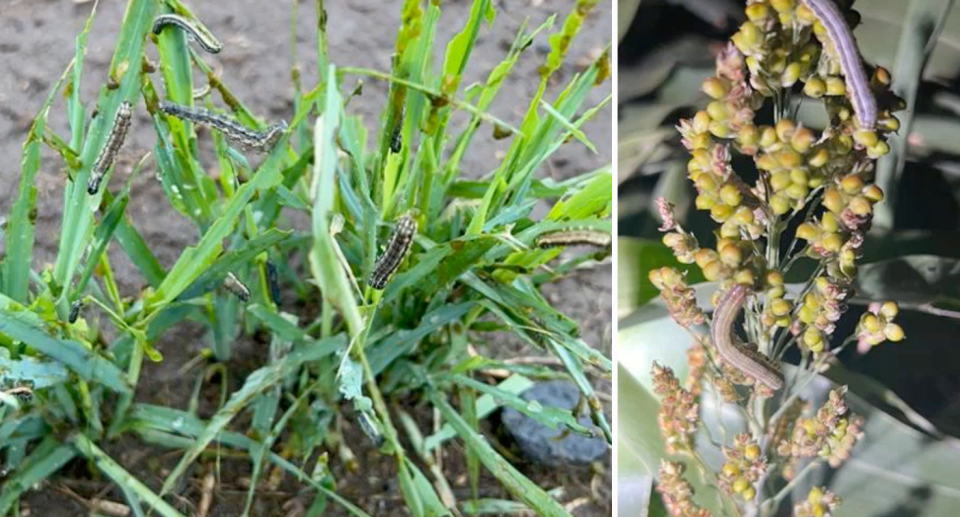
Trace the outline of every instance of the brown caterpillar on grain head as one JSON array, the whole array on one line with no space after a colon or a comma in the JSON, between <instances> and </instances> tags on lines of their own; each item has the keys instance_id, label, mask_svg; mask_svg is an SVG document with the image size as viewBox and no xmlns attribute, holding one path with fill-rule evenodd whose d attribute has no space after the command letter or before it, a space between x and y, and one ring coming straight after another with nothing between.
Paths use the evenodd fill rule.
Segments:
<instances>
[{"instance_id":1,"label":"brown caterpillar on grain head","mask_svg":"<svg viewBox=\"0 0 960 517\"><path fill-rule=\"evenodd\" d=\"M571 229L539 235L536 239L536 245L541 248L546 248L562 246L575 246L579 245L592 246L600 248L606 248L611 246L612 242L612 236L608 233L592 230Z\"/></svg>"},{"instance_id":2,"label":"brown caterpillar on grain head","mask_svg":"<svg viewBox=\"0 0 960 517\"><path fill-rule=\"evenodd\" d=\"M247 287L237 279L233 273L227 273L222 285L244 303L248 302L250 298L250 293Z\"/></svg>"},{"instance_id":3,"label":"brown caterpillar on grain head","mask_svg":"<svg viewBox=\"0 0 960 517\"><path fill-rule=\"evenodd\" d=\"M412 246L413 239L417 232L417 220L408 215L404 215L397 221L396 226L388 241L385 251L377 260L367 284L375 289L383 289L390 277L398 268Z\"/></svg>"},{"instance_id":4,"label":"brown caterpillar on grain head","mask_svg":"<svg viewBox=\"0 0 960 517\"><path fill-rule=\"evenodd\" d=\"M91 172L87 187L88 194L92 195L96 194L105 175L112 165L124 141L130 126L132 115L132 106L129 101L124 101L120 105L116 113L112 127L107 139L91 169Z\"/></svg>"}]
</instances>

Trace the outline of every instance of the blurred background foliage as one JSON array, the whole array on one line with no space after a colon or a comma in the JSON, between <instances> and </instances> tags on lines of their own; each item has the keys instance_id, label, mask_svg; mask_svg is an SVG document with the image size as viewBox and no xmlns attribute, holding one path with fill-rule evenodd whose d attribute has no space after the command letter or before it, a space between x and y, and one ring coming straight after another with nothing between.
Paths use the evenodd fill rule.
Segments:
<instances>
[{"instance_id":1,"label":"blurred background foliage","mask_svg":"<svg viewBox=\"0 0 960 517\"><path fill-rule=\"evenodd\" d=\"M860 355L853 349L840 356L844 366L833 367L808 395L815 403L834 383L850 385L855 409L867 418L866 438L849 464L836 473L824 472L794 492L803 494L814 484L831 486L846 501L838 515L960 515L960 373L960 263L960 12L951 0L857 0L853 6L862 19L855 31L865 62L891 70L896 93L908 101L908 109L897 114L902 127L892 146L894 151L878 164L877 181L887 194L865 243L855 298L839 324L835 340L849 334L870 301L891 299L899 302L907 340ZM693 209L695 192L686 175L686 155L674 126L707 104L707 96L700 91L702 81L714 72L714 57L743 21L743 0L620 0L619 5L618 280L619 360L619 481L624 515L650 506L650 478L663 456L656 421L657 402L650 389L649 370L653 359L685 375L689 335L674 324L656 298L657 292L647 279L649 270L668 265L688 271L688 282L697 285L702 307L715 287L704 283L698 268L678 264L661 241L654 199L663 195L677 206L678 219L706 245L713 246L715 225L706 213ZM820 131L826 122L821 112L801 108L800 119L807 126ZM806 278L811 271L796 267L787 282ZM703 404L700 411L727 417L719 408ZM735 171L754 166L748 161L734 162ZM653 501L653 514L663 509Z\"/></svg>"}]
</instances>

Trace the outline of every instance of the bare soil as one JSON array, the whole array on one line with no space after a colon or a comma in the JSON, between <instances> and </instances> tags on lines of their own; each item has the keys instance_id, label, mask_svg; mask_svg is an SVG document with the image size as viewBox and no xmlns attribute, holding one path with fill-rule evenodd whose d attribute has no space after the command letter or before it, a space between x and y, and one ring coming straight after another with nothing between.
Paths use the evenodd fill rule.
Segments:
<instances>
[{"instance_id":1,"label":"bare soil","mask_svg":"<svg viewBox=\"0 0 960 517\"><path fill-rule=\"evenodd\" d=\"M8 214L18 182L21 147L33 116L74 53L74 41L94 3L81 0L0 0L0 186L0 213ZM292 117L290 1L225 0L191 2L198 15L226 45L223 52L208 59L217 65L223 81L256 114L268 120ZM389 69L401 2L352 0L327 2L330 57L337 65ZM612 281L609 263L543 287L548 299L581 324L584 340L609 355L611 351ZM374 515L405 515L393 465L352 432L344 433L357 456L359 468L351 471L331 452L338 492ZM197 241L196 228L170 208L151 169L136 180L127 213L164 266L169 267L185 247ZM179 369L208 344L201 328L184 323L166 334L158 344L166 360L146 367L137 397L142 401L184 408L194 376L185 379ZM534 27L556 10L565 16L573 1L500 0L494 27L481 33L464 85L483 78L502 58L525 17ZM545 488L564 487L564 498L576 516L610 515L610 459L597 469L551 470L517 461L519 468ZM86 515L88 511L68 489L82 497L121 501L123 496L83 465L73 465L59 479L34 491L25 501L32 515L51 517ZM59 158L45 149L38 178L36 268L52 263L56 255L65 177ZM125 4L120 0L102 0L89 40L81 92L89 110L105 78ZM608 107L584 128L600 152L595 155L581 145L564 145L540 174L564 179L611 162L612 114ZM507 80L492 112L509 121L518 121L537 84L537 70L548 50L545 38L540 38ZM155 489L179 456L124 437L106 449L126 467ZM564 82L599 54L612 38L612 5L606 1L597 8L571 50L572 60L557 74ZM249 462L224 458L208 516L239 516L245 498L244 477L249 475ZM297 506L309 503L309 497L298 497L299 488L287 479L274 490L260 490L253 516L296 515ZM296 23L297 49L307 87L314 84L314 3L301 1ZM126 170L153 145L153 133L144 110L139 110L119 163ZM483 135L464 159L465 175L484 175L508 143ZM351 103L350 111L361 114L373 132L387 87L367 79L362 95ZM263 360L262 349L251 340L238 345L228 381L232 390ZM443 468L458 497L469 497L461 444L446 448ZM445 0L437 41L446 42L469 15L469 0ZM112 249L111 256L123 295L135 296L144 282L123 255ZM214 462L203 460L176 497L181 509L191 515L199 499L199 478ZM485 344L503 358L539 354L509 339ZM55 103L49 125L62 135L68 133L62 101ZM480 489L483 497L509 497L489 474ZM405 404L424 426L432 425L432 417L407 400ZM506 446L494 419L486 424L492 441ZM596 103L611 92L609 82L593 91L589 103ZM610 383L597 382L600 393L610 394ZM331 506L328 515L345 515L339 507ZM123 178L114 178L113 190Z\"/></svg>"}]
</instances>

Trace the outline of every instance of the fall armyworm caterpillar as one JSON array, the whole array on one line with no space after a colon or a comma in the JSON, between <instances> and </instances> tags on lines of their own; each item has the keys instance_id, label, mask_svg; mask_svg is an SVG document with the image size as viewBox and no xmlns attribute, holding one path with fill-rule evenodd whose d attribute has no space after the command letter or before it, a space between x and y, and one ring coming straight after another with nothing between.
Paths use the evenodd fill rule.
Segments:
<instances>
[{"instance_id":1,"label":"fall armyworm caterpillar","mask_svg":"<svg viewBox=\"0 0 960 517\"><path fill-rule=\"evenodd\" d=\"M268 260L265 265L267 283L271 298L276 305L280 306L281 295L278 272L276 266L272 261Z\"/></svg>"},{"instance_id":2,"label":"fall armyworm caterpillar","mask_svg":"<svg viewBox=\"0 0 960 517\"><path fill-rule=\"evenodd\" d=\"M77 300L72 302L70 310L68 317L68 321L71 325L76 322L79 316L80 312L82 308L82 300Z\"/></svg>"},{"instance_id":3,"label":"fall armyworm caterpillar","mask_svg":"<svg viewBox=\"0 0 960 517\"><path fill-rule=\"evenodd\" d=\"M376 289L383 289L390 277L397 269L411 247L413 239L417 232L417 222L413 217L406 215L398 220L395 228L389 239L385 251L377 260L368 281L369 285Z\"/></svg>"},{"instance_id":4,"label":"fall armyworm caterpillar","mask_svg":"<svg viewBox=\"0 0 960 517\"><path fill-rule=\"evenodd\" d=\"M203 27L183 17L173 14L165 14L155 17L152 29L154 34L160 34L165 26L170 25L175 26L185 32L190 39L198 43L205 51L215 54L220 52L223 47L220 41L219 41Z\"/></svg>"},{"instance_id":5,"label":"fall armyworm caterpillar","mask_svg":"<svg viewBox=\"0 0 960 517\"><path fill-rule=\"evenodd\" d=\"M838 56L841 69L844 75L846 88L850 97L860 128L867 130L874 129L877 118L877 107L876 100L871 90L855 39L845 19L833 0L803 0L804 4L811 10L824 27Z\"/></svg>"},{"instance_id":6,"label":"fall armyworm caterpillar","mask_svg":"<svg viewBox=\"0 0 960 517\"><path fill-rule=\"evenodd\" d=\"M546 248L562 246L585 245L604 248L610 246L612 242L612 236L608 233L591 230L581 230L574 229L554 232L541 235L536 238L536 245L541 248Z\"/></svg>"},{"instance_id":7,"label":"fall armyworm caterpillar","mask_svg":"<svg viewBox=\"0 0 960 517\"><path fill-rule=\"evenodd\" d=\"M390 150L394 153L399 153L402 149L402 132L404 120L404 111L402 108L400 114L392 131L390 141Z\"/></svg>"},{"instance_id":8,"label":"fall armyworm caterpillar","mask_svg":"<svg viewBox=\"0 0 960 517\"><path fill-rule=\"evenodd\" d=\"M364 411L357 412L357 420L362 430L374 444L378 448L382 446L384 442L384 437L373 420L373 418Z\"/></svg>"},{"instance_id":9,"label":"fall armyworm caterpillar","mask_svg":"<svg viewBox=\"0 0 960 517\"><path fill-rule=\"evenodd\" d=\"M244 303L248 302L250 298L250 293L246 286L238 280L233 273L228 273L224 279L223 284L225 288L235 295Z\"/></svg>"},{"instance_id":10,"label":"fall armyworm caterpillar","mask_svg":"<svg viewBox=\"0 0 960 517\"><path fill-rule=\"evenodd\" d=\"M734 341L733 330L733 325L748 295L748 288L741 284L736 284L727 291L721 298L714 313L711 326L711 338L724 361L763 384L774 390L780 389L783 385L784 378L781 372L769 358Z\"/></svg>"},{"instance_id":11,"label":"fall armyworm caterpillar","mask_svg":"<svg viewBox=\"0 0 960 517\"><path fill-rule=\"evenodd\" d=\"M176 118L210 126L224 135L228 140L244 147L249 148L261 153L269 151L281 137L287 126L286 122L282 121L269 127L264 131L256 131L246 127L234 120L202 108L194 108L165 101L161 101L160 106L161 111Z\"/></svg>"},{"instance_id":12,"label":"fall armyworm caterpillar","mask_svg":"<svg viewBox=\"0 0 960 517\"><path fill-rule=\"evenodd\" d=\"M131 123L132 111L132 106L127 100L120 104L114 119L113 125L107 139L91 169L91 174L87 186L87 190L90 195L96 194L104 176L112 165L123 143Z\"/></svg>"}]
</instances>

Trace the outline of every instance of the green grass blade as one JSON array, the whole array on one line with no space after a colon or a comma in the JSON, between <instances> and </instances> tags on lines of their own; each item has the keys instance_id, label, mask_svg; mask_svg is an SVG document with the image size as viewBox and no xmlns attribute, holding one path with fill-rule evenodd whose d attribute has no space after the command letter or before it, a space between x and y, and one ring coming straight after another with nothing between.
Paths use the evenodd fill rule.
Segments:
<instances>
[{"instance_id":1,"label":"green grass blade","mask_svg":"<svg viewBox=\"0 0 960 517\"><path fill-rule=\"evenodd\" d=\"M80 94L82 78L83 60L86 52L88 36L99 5L99 0L96 0L81 32L76 39L75 46L74 66L67 105L68 118L71 131L70 148L74 151L80 149L85 135L85 110L80 98Z\"/></svg>"},{"instance_id":2,"label":"green grass blade","mask_svg":"<svg viewBox=\"0 0 960 517\"><path fill-rule=\"evenodd\" d=\"M584 219L595 217L606 217L610 215L613 207L612 194L613 190L612 177L609 167L605 167L602 172L581 188L574 190L572 195L558 201L551 209L545 219L556 221L566 221Z\"/></svg>"},{"instance_id":3,"label":"green grass blade","mask_svg":"<svg viewBox=\"0 0 960 517\"><path fill-rule=\"evenodd\" d=\"M443 67L443 78L441 82L446 93L453 93L457 91L461 78L472 53L482 22L492 25L495 17L495 12L490 0L474 0L469 17L462 30L453 37L447 45Z\"/></svg>"},{"instance_id":4,"label":"green grass blade","mask_svg":"<svg viewBox=\"0 0 960 517\"><path fill-rule=\"evenodd\" d=\"M212 291L222 284L224 278L228 272L233 272L249 264L260 254L285 240L291 235L291 231L283 231L272 228L253 239L243 242L241 246L224 253L211 264L178 296L177 301L183 301L197 297Z\"/></svg>"},{"instance_id":5,"label":"green grass blade","mask_svg":"<svg viewBox=\"0 0 960 517\"><path fill-rule=\"evenodd\" d=\"M888 138L890 152L881 158L877 165L876 182L887 198L876 206L873 223L877 230L893 230L897 202L898 186L907 160L907 139L911 132L923 70L948 19L954 0L911 0L903 26L891 75L894 79L892 90L906 101L906 110L899 116L901 122L899 131Z\"/></svg>"},{"instance_id":6,"label":"green grass blade","mask_svg":"<svg viewBox=\"0 0 960 517\"><path fill-rule=\"evenodd\" d=\"M464 302L457 304L447 304L425 314L416 328L394 333L373 347L367 354L373 371L375 375L379 374L398 358L414 349L421 340L447 325L459 320L476 305L472 302Z\"/></svg>"},{"instance_id":7,"label":"green grass blade","mask_svg":"<svg viewBox=\"0 0 960 517\"><path fill-rule=\"evenodd\" d=\"M164 447L185 449L191 447L194 443L193 439L177 436L181 434L197 437L202 431L205 424L190 413L158 406L138 405L133 409L133 414L136 419L131 425L145 441ZM371 516L333 491L319 483L297 466L275 453L268 452L267 457L272 463L293 476L298 481L309 485L342 506L353 517L369 517ZM241 434L225 432L218 437L223 445L245 450L252 454L261 449L261 444ZM178 424L174 430L173 422Z\"/></svg>"},{"instance_id":8,"label":"green grass blade","mask_svg":"<svg viewBox=\"0 0 960 517\"><path fill-rule=\"evenodd\" d=\"M123 487L124 491L129 491L145 502L159 514L165 517L185 517L151 490L136 477L127 471L82 433L78 433L72 437L72 442L77 451L92 462L108 477L118 486Z\"/></svg>"},{"instance_id":9,"label":"green grass blade","mask_svg":"<svg viewBox=\"0 0 960 517\"><path fill-rule=\"evenodd\" d=\"M123 214L112 236L134 265L152 287L156 288L161 284L166 275L164 269L128 217ZM113 200L113 196L108 192L104 192L104 199L109 206Z\"/></svg>"},{"instance_id":10,"label":"green grass blade","mask_svg":"<svg viewBox=\"0 0 960 517\"><path fill-rule=\"evenodd\" d=\"M95 229L91 246L91 252L87 254L87 258L75 288L70 297L71 301L77 299L83 292L96 267L105 251L110 240L124 216L126 207L129 201L129 192L125 188L120 196L109 201L103 217Z\"/></svg>"},{"instance_id":11,"label":"green grass blade","mask_svg":"<svg viewBox=\"0 0 960 517\"><path fill-rule=\"evenodd\" d=\"M431 387L426 393L434 406L439 410L444 420L452 426L467 448L472 449L486 468L513 496L522 501L539 515L546 517L570 517L569 513L555 500L507 461L490 445L488 440L474 431L457 411L449 403L443 395Z\"/></svg>"},{"instance_id":12,"label":"green grass blade","mask_svg":"<svg viewBox=\"0 0 960 517\"><path fill-rule=\"evenodd\" d=\"M17 195L10 213L9 226L6 242L6 256L3 262L3 272L0 283L0 290L18 302L27 303L29 272L33 255L34 239L34 220L36 216L36 201L37 191L33 184L36 175L40 167L40 150L50 106L70 70L76 64L72 61L51 90L32 125L26 141L23 146L20 181Z\"/></svg>"},{"instance_id":13,"label":"green grass blade","mask_svg":"<svg viewBox=\"0 0 960 517\"><path fill-rule=\"evenodd\" d=\"M547 102L541 99L541 107L575 138L594 153L598 152L596 148L583 132L572 122L566 118L563 114L559 112Z\"/></svg>"},{"instance_id":14,"label":"green grass blade","mask_svg":"<svg viewBox=\"0 0 960 517\"><path fill-rule=\"evenodd\" d=\"M596 395L578 359L567 349L563 347L556 341L552 340L548 340L554 353L561 361L582 394L585 398L590 409L592 419L597 426L601 429L608 444L612 444L612 430L603 412L603 407L599 399Z\"/></svg>"},{"instance_id":15,"label":"green grass blade","mask_svg":"<svg viewBox=\"0 0 960 517\"><path fill-rule=\"evenodd\" d=\"M154 309L161 308L174 300L212 264L220 253L223 241L232 233L244 208L257 192L267 190L279 184L282 179L280 165L285 150L287 138L285 135L277 144L251 180L240 187L224 208L222 213L206 232L197 245L185 249L154 294L148 301L148 305Z\"/></svg>"},{"instance_id":16,"label":"green grass blade","mask_svg":"<svg viewBox=\"0 0 960 517\"><path fill-rule=\"evenodd\" d=\"M0 517L7 515L23 493L54 474L76 455L73 448L67 445L60 444L51 437L46 437L18 467L15 472L10 478L5 480L0 495Z\"/></svg>"},{"instance_id":17,"label":"green grass blade","mask_svg":"<svg viewBox=\"0 0 960 517\"><path fill-rule=\"evenodd\" d=\"M431 517L450 516L449 510L445 507L428 479L417 466L405 457L400 466L400 485L408 508L414 516Z\"/></svg>"},{"instance_id":18,"label":"green grass blade","mask_svg":"<svg viewBox=\"0 0 960 517\"><path fill-rule=\"evenodd\" d=\"M346 343L344 336L340 334L317 342L308 348L300 348L286 357L279 363L261 368L250 374L242 387L233 393L227 403L217 412L197 438L196 443L186 451L180 461L164 481L161 494L169 493L188 467L200 454L226 427L239 412L264 391L275 385L294 372L305 362L317 360L343 348Z\"/></svg>"},{"instance_id":19,"label":"green grass blade","mask_svg":"<svg viewBox=\"0 0 960 517\"><path fill-rule=\"evenodd\" d=\"M532 387L534 383L531 379L520 375L512 375L496 385L498 390L516 395ZM457 431L447 422L439 430L425 439L422 447L428 452L432 451L447 441L457 436ZM488 394L476 398L473 411L478 419L486 418L503 405L501 400ZM460 408L466 419L470 411L465 408ZM476 430L476 426L471 427Z\"/></svg>"},{"instance_id":20,"label":"green grass blade","mask_svg":"<svg viewBox=\"0 0 960 517\"><path fill-rule=\"evenodd\" d=\"M336 192L335 175L338 161L336 140L342 108L342 103L339 88L335 81L329 81L327 87L322 115L316 122L314 134L315 155L311 195L313 202L312 214L313 244L309 258L311 270L325 300L337 308L346 321L351 337L359 336L363 329L363 323L351 283L338 258L337 243L330 230ZM331 65L327 75L335 78L335 67Z\"/></svg>"},{"instance_id":21,"label":"green grass blade","mask_svg":"<svg viewBox=\"0 0 960 517\"><path fill-rule=\"evenodd\" d=\"M552 429L556 429L559 426L564 426L577 433L588 436L592 434L590 429L580 424L569 410L552 407L542 407L532 406L528 401L517 395L475 380L464 375L453 375L452 380L456 383L493 396L508 406Z\"/></svg>"},{"instance_id":22,"label":"green grass blade","mask_svg":"<svg viewBox=\"0 0 960 517\"><path fill-rule=\"evenodd\" d=\"M414 267L396 276L386 288L382 303L388 303L394 300L406 289L415 289L427 299L440 289L446 286L477 265L488 251L499 242L494 236L480 235L475 237L465 237L436 246L424 253Z\"/></svg>"}]
</instances>

